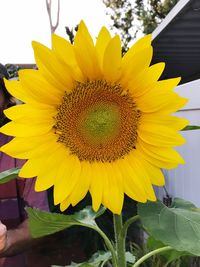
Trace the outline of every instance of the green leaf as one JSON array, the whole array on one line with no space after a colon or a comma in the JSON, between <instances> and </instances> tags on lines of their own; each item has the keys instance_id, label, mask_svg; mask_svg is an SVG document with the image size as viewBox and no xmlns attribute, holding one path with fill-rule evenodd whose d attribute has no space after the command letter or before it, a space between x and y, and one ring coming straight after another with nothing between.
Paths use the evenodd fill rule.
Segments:
<instances>
[{"instance_id":1,"label":"green leaf","mask_svg":"<svg viewBox=\"0 0 200 267\"><path fill-rule=\"evenodd\" d=\"M31 233L34 238L40 237L54 233L73 226L78 225L88 227L93 229L97 226L95 220L98 217L105 212L105 208L101 208L97 213L94 212L91 207L88 206L82 210L72 215L62 215L64 214L53 213L42 211L38 209L27 208L26 211L27 210L29 220L28 220Z\"/></svg>"},{"instance_id":2,"label":"green leaf","mask_svg":"<svg viewBox=\"0 0 200 267\"><path fill-rule=\"evenodd\" d=\"M106 262L110 260L111 258L111 252L107 251L99 251L94 254L93 255L88 262L90 264L92 265L90 266L96 267L101 266L99 265L103 262Z\"/></svg>"},{"instance_id":3,"label":"green leaf","mask_svg":"<svg viewBox=\"0 0 200 267\"><path fill-rule=\"evenodd\" d=\"M176 250L181 251L185 251L195 255L200 256L200 212L193 204L183 200L178 199L174 202L170 208L165 206L161 201L153 202L147 202L146 204L138 203L138 213L144 226L149 233L157 240L159 240L165 244L170 246ZM180 203L180 206L177 204Z\"/></svg>"},{"instance_id":4,"label":"green leaf","mask_svg":"<svg viewBox=\"0 0 200 267\"><path fill-rule=\"evenodd\" d=\"M126 262L134 264L132 263L134 263L136 259L134 255L133 256L130 252L126 252L125 254Z\"/></svg>"},{"instance_id":5,"label":"green leaf","mask_svg":"<svg viewBox=\"0 0 200 267\"><path fill-rule=\"evenodd\" d=\"M173 202L172 203L171 208L180 208L190 210L196 210L194 211L198 210L194 204L189 201L181 199L182 198L174 198Z\"/></svg>"},{"instance_id":6,"label":"green leaf","mask_svg":"<svg viewBox=\"0 0 200 267\"><path fill-rule=\"evenodd\" d=\"M14 168L10 169L0 173L0 184L2 184L10 181L18 177L18 176L20 169L21 168Z\"/></svg>"},{"instance_id":7,"label":"green leaf","mask_svg":"<svg viewBox=\"0 0 200 267\"><path fill-rule=\"evenodd\" d=\"M193 125L189 125L187 126L180 131L196 130L200 129L200 126Z\"/></svg>"}]
</instances>

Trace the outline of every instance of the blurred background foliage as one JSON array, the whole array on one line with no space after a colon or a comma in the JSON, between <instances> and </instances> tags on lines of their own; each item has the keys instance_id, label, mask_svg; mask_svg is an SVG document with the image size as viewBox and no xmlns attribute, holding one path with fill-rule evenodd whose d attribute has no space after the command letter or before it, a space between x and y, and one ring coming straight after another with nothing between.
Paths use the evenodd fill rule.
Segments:
<instances>
[{"instance_id":1,"label":"blurred background foliage","mask_svg":"<svg viewBox=\"0 0 200 267\"><path fill-rule=\"evenodd\" d=\"M127 51L131 44L137 36L137 34L147 34L151 33L166 16L179 0L125 0L102 0L106 8L106 12L112 21L110 26L111 30L120 35L122 42L122 52L124 53ZM66 33L71 43L73 43L74 37L78 27L77 25L73 28L65 27Z\"/></svg>"},{"instance_id":2,"label":"blurred background foliage","mask_svg":"<svg viewBox=\"0 0 200 267\"><path fill-rule=\"evenodd\" d=\"M138 33L142 33L147 34L154 32L153 31L158 25L167 15L169 12L175 5L179 0L134 0L136 1L130 0L102 0L105 5L107 9L107 13L110 17L112 22L111 28L117 32L120 36L122 40L123 52L127 51L130 45L130 42L135 39Z\"/></svg>"}]
</instances>

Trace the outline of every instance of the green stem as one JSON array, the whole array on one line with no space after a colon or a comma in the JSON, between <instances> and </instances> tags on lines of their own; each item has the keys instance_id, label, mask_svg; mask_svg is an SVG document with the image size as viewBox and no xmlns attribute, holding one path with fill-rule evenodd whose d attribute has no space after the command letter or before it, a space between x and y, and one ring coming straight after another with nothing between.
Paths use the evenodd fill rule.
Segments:
<instances>
[{"instance_id":1,"label":"green stem","mask_svg":"<svg viewBox=\"0 0 200 267\"><path fill-rule=\"evenodd\" d=\"M132 267L136 267L140 266L141 262L142 263L149 258L154 255L160 253L164 251L170 250L173 248L169 246L165 246L167 247L163 247L152 251L148 253L142 257L136 262L135 263Z\"/></svg>"},{"instance_id":2,"label":"green stem","mask_svg":"<svg viewBox=\"0 0 200 267\"><path fill-rule=\"evenodd\" d=\"M140 218L139 215L135 215L137 216L134 216L130 218L124 223L121 234L125 237L123 238L126 238L128 227L129 229L129 226Z\"/></svg>"},{"instance_id":3,"label":"green stem","mask_svg":"<svg viewBox=\"0 0 200 267\"><path fill-rule=\"evenodd\" d=\"M123 228L122 215L115 215L114 213L113 217L114 227L115 236L116 246L118 261L118 267L126 267L126 263L125 252L126 252L125 247L125 236L123 236L122 231Z\"/></svg>"},{"instance_id":4,"label":"green stem","mask_svg":"<svg viewBox=\"0 0 200 267\"><path fill-rule=\"evenodd\" d=\"M118 267L117 258L114 247L113 246L109 239L103 231L98 227L94 227L94 231L95 229L101 236L103 238L106 245L110 252L111 252L112 258L113 267Z\"/></svg>"}]
</instances>

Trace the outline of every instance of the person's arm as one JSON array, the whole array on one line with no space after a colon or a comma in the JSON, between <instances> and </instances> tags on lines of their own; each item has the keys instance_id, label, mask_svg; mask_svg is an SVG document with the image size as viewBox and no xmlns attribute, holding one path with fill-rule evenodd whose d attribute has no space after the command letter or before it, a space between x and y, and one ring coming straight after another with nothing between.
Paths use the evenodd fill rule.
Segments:
<instances>
[{"instance_id":1,"label":"person's arm","mask_svg":"<svg viewBox=\"0 0 200 267\"><path fill-rule=\"evenodd\" d=\"M5 249L6 241L6 237L7 229L5 225L0 222L0 252L4 250Z\"/></svg>"},{"instance_id":2,"label":"person's arm","mask_svg":"<svg viewBox=\"0 0 200 267\"><path fill-rule=\"evenodd\" d=\"M28 227L27 220L24 221L24 222L20 224L17 228L11 230L7 230L6 226L0 222L0 257L7 257L16 255L23 252L28 249L35 245L39 244L42 239L33 239L30 232Z\"/></svg>"}]
</instances>

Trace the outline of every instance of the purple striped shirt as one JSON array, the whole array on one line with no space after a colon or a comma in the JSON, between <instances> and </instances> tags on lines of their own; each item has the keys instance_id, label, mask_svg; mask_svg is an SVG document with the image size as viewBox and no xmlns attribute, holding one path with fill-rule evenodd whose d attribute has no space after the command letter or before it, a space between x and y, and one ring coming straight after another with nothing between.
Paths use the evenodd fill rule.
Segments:
<instances>
[{"instance_id":1,"label":"purple striped shirt","mask_svg":"<svg viewBox=\"0 0 200 267\"><path fill-rule=\"evenodd\" d=\"M35 183L35 179L18 179L21 195L22 197L28 205L29 206L38 208L42 210L49 210L48 208L47 193L46 191L40 192L35 192L34 187ZM25 160L21 160L15 159L1 152L0 153L0 172L16 167L20 167L24 164ZM14 181L10 182L2 185L0 185L0 199L5 198L8 193L7 197L11 197L15 190L13 188ZM1 146L9 142L12 138L0 133L0 146Z\"/></svg>"}]
</instances>

